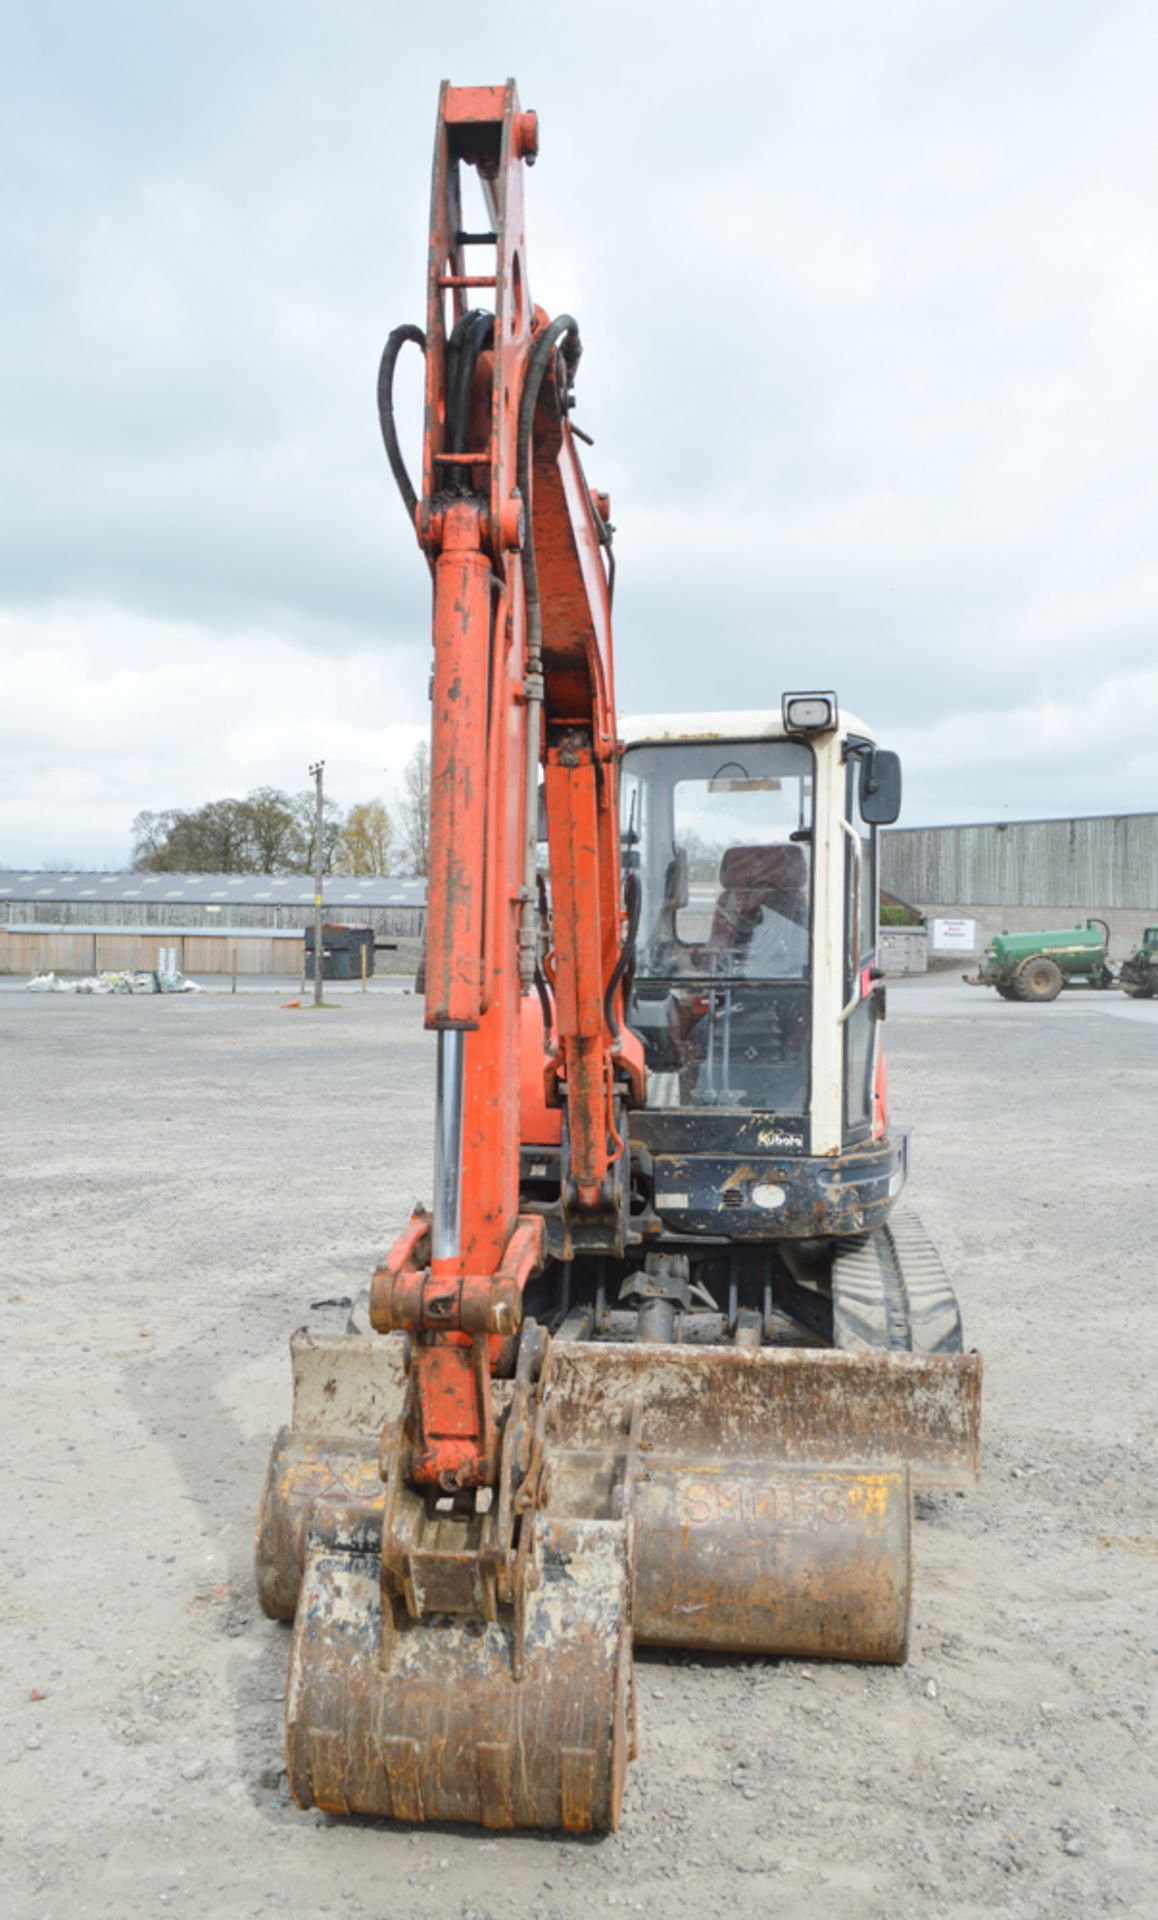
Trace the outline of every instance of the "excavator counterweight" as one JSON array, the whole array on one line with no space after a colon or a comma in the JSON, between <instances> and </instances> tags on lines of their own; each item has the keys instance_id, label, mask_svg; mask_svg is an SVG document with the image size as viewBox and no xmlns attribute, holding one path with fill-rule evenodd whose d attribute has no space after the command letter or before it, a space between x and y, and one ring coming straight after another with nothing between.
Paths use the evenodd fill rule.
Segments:
<instances>
[{"instance_id":1,"label":"excavator counterweight","mask_svg":"<svg viewBox=\"0 0 1158 1920\"><path fill-rule=\"evenodd\" d=\"M613 531L608 498L587 485L571 419L581 347L577 322L532 304L523 216L523 170L538 156L538 123L505 87L442 88L436 129L425 328L396 328L382 356L378 405L387 455L433 583L432 776L424 1021L438 1037L433 1207L415 1211L381 1264L347 1333L293 1335L293 1418L275 1442L258 1518L257 1573L262 1608L293 1625L287 1698L287 1765L295 1799L332 1812L587 1832L616 1826L635 1740L632 1645L899 1663L909 1646L913 1488L966 1488L978 1478L981 1358L965 1350L956 1295L903 1192L909 1139L890 1123L880 1028L886 1005L877 959L877 829L900 809L900 765L829 691L793 692L754 712L616 719L612 658ZM408 344L425 355L425 425L420 486L412 484L393 420L394 367ZM481 188L481 223L463 213L469 175Z\"/></svg>"}]
</instances>

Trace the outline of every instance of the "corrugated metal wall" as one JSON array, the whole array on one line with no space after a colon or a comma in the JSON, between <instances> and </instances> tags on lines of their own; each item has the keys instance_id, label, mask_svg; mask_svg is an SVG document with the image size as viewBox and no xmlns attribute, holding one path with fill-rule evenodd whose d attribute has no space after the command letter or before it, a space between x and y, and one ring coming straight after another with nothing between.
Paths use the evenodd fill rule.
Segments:
<instances>
[{"instance_id":1,"label":"corrugated metal wall","mask_svg":"<svg viewBox=\"0 0 1158 1920\"><path fill-rule=\"evenodd\" d=\"M941 904L965 909L970 903L1019 908L1073 908L1132 909L1158 918L1158 813L919 829L893 829L882 833L882 885L887 891L915 905Z\"/></svg>"}]
</instances>

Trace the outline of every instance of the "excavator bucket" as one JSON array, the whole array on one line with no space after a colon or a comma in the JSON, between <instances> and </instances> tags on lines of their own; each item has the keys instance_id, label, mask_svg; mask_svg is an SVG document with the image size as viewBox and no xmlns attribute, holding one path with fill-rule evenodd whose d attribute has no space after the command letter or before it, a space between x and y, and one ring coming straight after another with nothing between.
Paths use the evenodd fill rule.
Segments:
<instances>
[{"instance_id":1,"label":"excavator bucket","mask_svg":"<svg viewBox=\"0 0 1158 1920\"><path fill-rule=\"evenodd\" d=\"M557 1348L552 1385L551 1511L587 1511L627 1482L635 1537L635 1642L739 1653L901 1662L907 1651L910 1597L911 1487L971 1485L977 1476L981 1371L979 1357L843 1352L816 1349L614 1345L584 1342ZM636 1458L622 1436L625 1407L639 1438Z\"/></svg>"},{"instance_id":2,"label":"excavator bucket","mask_svg":"<svg viewBox=\"0 0 1158 1920\"><path fill-rule=\"evenodd\" d=\"M385 1495L380 1468L381 1434L401 1417L405 1385L405 1337L398 1335L323 1334L302 1327L290 1337L293 1390L292 1420L275 1438L260 1504L257 1529L256 1580L260 1604L268 1617L288 1622L294 1620L313 1516L321 1500L333 1507L368 1505L381 1509Z\"/></svg>"},{"instance_id":3,"label":"excavator bucket","mask_svg":"<svg viewBox=\"0 0 1158 1920\"><path fill-rule=\"evenodd\" d=\"M814 1639L789 1646L770 1632L760 1645L740 1620L732 1632L718 1610L694 1601L650 1604L651 1569L681 1541L681 1564L694 1552L714 1564L719 1539L740 1553L776 1538L781 1564L791 1538L808 1565L847 1562L854 1539L885 1541L894 1567L908 1538L906 1473L916 1491L966 1489L978 1479L982 1365L980 1355L928 1355L812 1349L622 1345L556 1342L551 1401L551 1511L591 1514L621 1490L625 1464L624 1420L641 1401L640 1467L635 1482L637 1611L636 1638L645 1644L698 1645L781 1653L825 1651ZM405 1341L398 1335L319 1334L303 1328L292 1336L293 1419L275 1440L259 1510L256 1563L260 1602L270 1618L294 1619L312 1521L319 1505L381 1508L386 1497L379 1464L383 1430L402 1418ZM749 1565L741 1583L765 1594L777 1590L780 1578ZM494 1382L496 1414L504 1412L510 1383ZM694 1605L702 1638L691 1633L693 1615L676 1608ZM677 1629L655 1631L666 1610ZM826 1650L841 1658L859 1657L836 1645Z\"/></svg>"},{"instance_id":4,"label":"excavator bucket","mask_svg":"<svg viewBox=\"0 0 1158 1920\"><path fill-rule=\"evenodd\" d=\"M287 1761L291 1788L299 1805L412 1821L455 1821L502 1829L525 1827L585 1832L616 1828L633 1734L630 1571L626 1523L551 1518L537 1524L533 1576L521 1621L444 1613L394 1620L380 1584L382 1511L322 1503L312 1530L291 1650L287 1697Z\"/></svg>"},{"instance_id":5,"label":"excavator bucket","mask_svg":"<svg viewBox=\"0 0 1158 1920\"><path fill-rule=\"evenodd\" d=\"M418 1821L467 1821L494 1828L544 1827L583 1832L615 1828L633 1743L631 1529L621 1498L594 1515L527 1515L513 1592L498 1597L486 1551L488 1505L478 1514L382 1478L404 1413L404 1341L392 1336L319 1335L303 1329L293 1336L294 1416L275 1442L259 1514L257 1561L261 1604L272 1617L295 1620L287 1692L287 1766L299 1805ZM402 1594L384 1572L383 1529L408 1545ZM506 1412L516 1383L496 1382L496 1407Z\"/></svg>"}]
</instances>

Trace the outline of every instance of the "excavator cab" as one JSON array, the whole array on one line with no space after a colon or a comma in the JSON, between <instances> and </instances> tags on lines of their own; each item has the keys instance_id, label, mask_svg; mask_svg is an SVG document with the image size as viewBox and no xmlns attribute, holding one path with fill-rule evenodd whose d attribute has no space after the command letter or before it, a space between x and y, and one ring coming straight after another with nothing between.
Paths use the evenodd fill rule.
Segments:
<instances>
[{"instance_id":1,"label":"excavator cab","mask_svg":"<svg viewBox=\"0 0 1158 1920\"><path fill-rule=\"evenodd\" d=\"M647 1073L646 1108L630 1117L632 1137L656 1159L654 1209L672 1232L723 1232L729 1239L834 1238L881 1225L904 1184L908 1138L888 1125L880 1028L886 1001L877 962L877 822L865 819L861 804L861 762L876 749L866 729L827 696L817 702L824 724L805 730L788 726L783 711L624 720L620 782L623 864L639 888L639 928L630 977L628 1021L643 1044Z\"/></svg>"}]
</instances>

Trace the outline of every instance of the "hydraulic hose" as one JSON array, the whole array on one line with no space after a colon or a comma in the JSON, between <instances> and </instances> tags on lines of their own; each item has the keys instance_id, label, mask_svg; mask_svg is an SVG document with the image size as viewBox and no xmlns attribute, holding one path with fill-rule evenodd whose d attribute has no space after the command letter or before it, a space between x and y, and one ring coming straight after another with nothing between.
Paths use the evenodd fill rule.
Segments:
<instances>
[{"instance_id":1,"label":"hydraulic hose","mask_svg":"<svg viewBox=\"0 0 1158 1920\"><path fill-rule=\"evenodd\" d=\"M642 890L638 875L630 870L625 878L625 892L628 917L628 926L621 950L609 980L604 1002L605 1018L616 1043L621 1039L621 1030L615 1013L614 998L617 989L634 960L642 903Z\"/></svg>"},{"instance_id":2,"label":"hydraulic hose","mask_svg":"<svg viewBox=\"0 0 1158 1920\"><path fill-rule=\"evenodd\" d=\"M446 353L447 451L458 454L470 451L467 442L476 367L480 354L493 344L495 315L484 309L473 309L464 314L452 330ZM469 473L458 467L454 471L451 487L460 493L469 490Z\"/></svg>"},{"instance_id":3,"label":"hydraulic hose","mask_svg":"<svg viewBox=\"0 0 1158 1920\"><path fill-rule=\"evenodd\" d=\"M520 403L517 431L517 485L524 507L523 581L527 628L525 681L526 697L525 833L522 903L519 937L520 984L524 992L533 984L538 942L535 903L538 768L544 687L542 673L542 617L532 525L530 475L531 449L534 417L543 383L559 342L570 335L570 342L561 351L569 378L573 378L581 351L577 322L565 313L551 321L534 344L529 359Z\"/></svg>"},{"instance_id":4,"label":"hydraulic hose","mask_svg":"<svg viewBox=\"0 0 1158 1920\"><path fill-rule=\"evenodd\" d=\"M554 1014L549 989L540 962L536 959L534 971L534 983L539 999L543 1023L543 1043L544 1053L549 1055L552 1050L551 1041Z\"/></svg>"},{"instance_id":5,"label":"hydraulic hose","mask_svg":"<svg viewBox=\"0 0 1158 1920\"><path fill-rule=\"evenodd\" d=\"M536 865L539 751L544 688L542 672L542 624L530 505L530 460L534 416L543 382L559 339L571 332L576 340L571 367L578 359L578 329L570 315L562 315L550 322L531 350L521 398L517 430L517 484L524 506L523 578L527 628L525 673L524 864L518 950L520 986L525 993L534 984L538 949L536 902Z\"/></svg>"},{"instance_id":6,"label":"hydraulic hose","mask_svg":"<svg viewBox=\"0 0 1158 1920\"><path fill-rule=\"evenodd\" d=\"M377 401L380 426L390 467L404 504L408 519L413 529L417 507L417 495L405 465L397 435L393 403L393 385L395 366L402 347L408 343L414 343L426 352L426 335L415 325L405 324L397 327L391 332L383 351L378 374Z\"/></svg>"},{"instance_id":7,"label":"hydraulic hose","mask_svg":"<svg viewBox=\"0 0 1158 1920\"><path fill-rule=\"evenodd\" d=\"M557 345L564 336L571 335L570 351L563 349L565 364L572 378L581 352L578 324L572 316L563 313L551 321L535 343L529 359L519 411L517 443L517 484L524 507L526 526L523 553L524 589L528 630L528 665L533 659L535 673L541 669L541 609L532 528L530 481L530 464L533 421L543 381Z\"/></svg>"}]
</instances>

